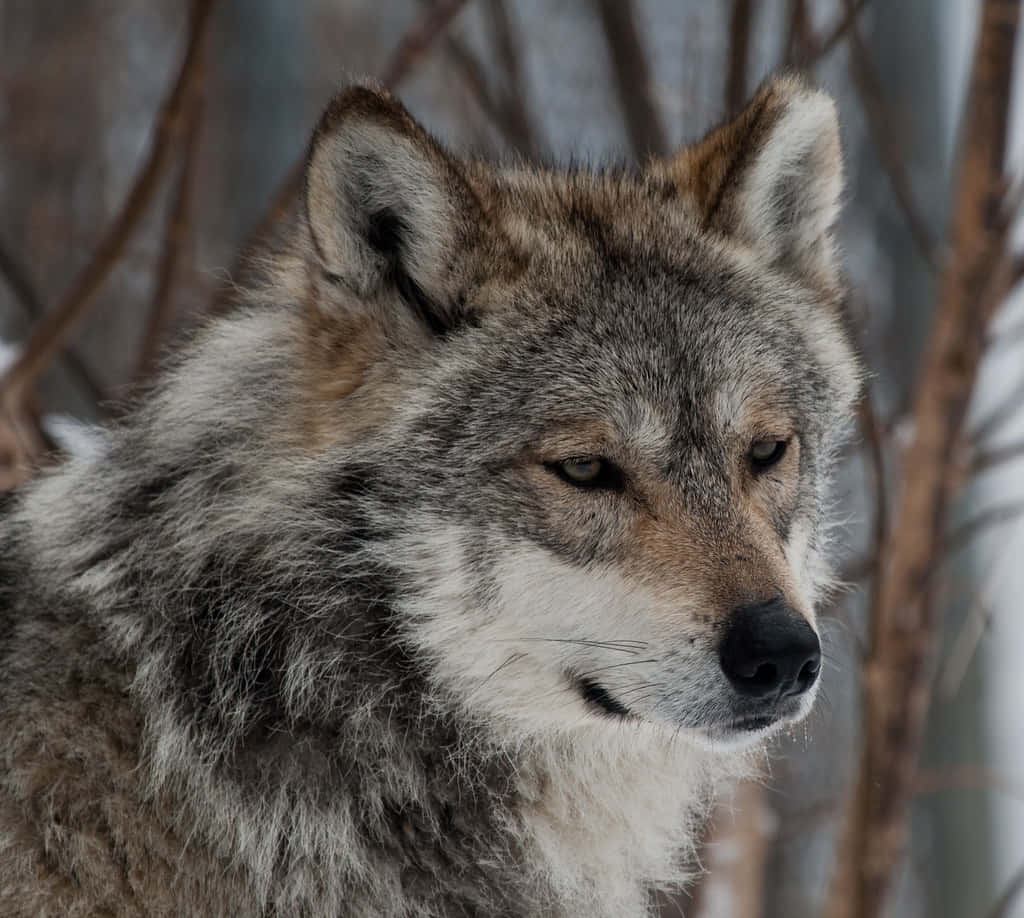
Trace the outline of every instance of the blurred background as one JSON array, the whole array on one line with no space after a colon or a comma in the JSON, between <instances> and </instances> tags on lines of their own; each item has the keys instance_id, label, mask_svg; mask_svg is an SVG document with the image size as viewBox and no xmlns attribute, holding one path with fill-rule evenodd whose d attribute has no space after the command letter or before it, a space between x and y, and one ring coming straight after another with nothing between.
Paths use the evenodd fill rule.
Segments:
<instances>
[{"instance_id":1,"label":"blurred background","mask_svg":"<svg viewBox=\"0 0 1024 918\"><path fill-rule=\"evenodd\" d=\"M849 187L840 234L850 281L850 311L872 375L838 478L834 554L843 585L821 613L829 663L822 700L807 724L777 742L759 780L743 787L717 811L702 847L707 874L687 900L663 903L664 914L701 918L923 916L931 918L1022 918L1024 911L1024 448L1024 305L1016 291L1024 248L1015 220L1024 172L1024 102L1020 102L1016 1L987 0L197 0L0 0L0 371L0 464L10 485L56 449L88 448L84 424L112 417L177 334L211 310L228 309L239 249L286 223L295 172L312 127L332 92L354 77L374 76L395 89L413 113L455 150L485 157L519 155L557 162L639 162L693 139L741 103L768 73L786 65L806 70L839 101Z\"/></svg>"}]
</instances>

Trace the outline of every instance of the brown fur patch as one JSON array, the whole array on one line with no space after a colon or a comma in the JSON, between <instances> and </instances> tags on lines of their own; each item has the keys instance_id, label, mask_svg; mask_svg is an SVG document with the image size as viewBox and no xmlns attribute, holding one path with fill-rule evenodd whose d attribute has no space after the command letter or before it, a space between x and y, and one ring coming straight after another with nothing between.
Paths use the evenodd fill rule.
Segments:
<instances>
[{"instance_id":1,"label":"brown fur patch","mask_svg":"<svg viewBox=\"0 0 1024 918\"><path fill-rule=\"evenodd\" d=\"M359 398L359 391L373 368L385 361L388 345L380 324L368 315L348 316L331 315L315 306L305 310L305 335L302 345L304 356L300 369L300 387L305 400L302 439L306 448L314 452L338 444L354 442L371 430L385 422L393 407L396 393L388 385L374 384L372 393Z\"/></svg>"}]
</instances>

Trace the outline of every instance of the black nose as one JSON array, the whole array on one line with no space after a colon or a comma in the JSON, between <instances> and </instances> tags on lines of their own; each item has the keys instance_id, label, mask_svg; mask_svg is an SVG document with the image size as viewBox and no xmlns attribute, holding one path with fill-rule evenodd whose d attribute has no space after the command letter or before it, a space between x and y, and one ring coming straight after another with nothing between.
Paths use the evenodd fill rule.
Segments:
<instances>
[{"instance_id":1,"label":"black nose","mask_svg":"<svg viewBox=\"0 0 1024 918\"><path fill-rule=\"evenodd\" d=\"M820 668L820 644L817 636L806 620L778 599L762 603L740 607L733 614L720 649L720 665L735 689L742 694L754 698L797 696L807 691L816 681Z\"/></svg>"}]
</instances>

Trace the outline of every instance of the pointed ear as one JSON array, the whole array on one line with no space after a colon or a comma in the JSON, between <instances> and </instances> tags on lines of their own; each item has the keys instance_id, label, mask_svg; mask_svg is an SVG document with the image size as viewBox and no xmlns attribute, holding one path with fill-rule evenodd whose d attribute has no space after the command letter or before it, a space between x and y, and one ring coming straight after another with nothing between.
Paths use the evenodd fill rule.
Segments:
<instances>
[{"instance_id":1,"label":"pointed ear","mask_svg":"<svg viewBox=\"0 0 1024 918\"><path fill-rule=\"evenodd\" d=\"M694 197L706 226L739 238L759 250L765 259L801 272L810 272L827 282L834 281L837 270L831 232L838 215L843 182L839 129L834 102L827 94L813 88L798 77L786 75L768 81L739 115L710 133L702 142L680 152L672 162L660 165L670 179Z\"/></svg>"},{"instance_id":2,"label":"pointed ear","mask_svg":"<svg viewBox=\"0 0 1024 918\"><path fill-rule=\"evenodd\" d=\"M356 86L337 95L324 114L314 135L307 164L305 204L311 236L324 277L366 299L395 290L435 333L447 332L465 317L459 312L469 272L468 257L480 239L484 222L481 207L462 175L458 163L444 151L391 95L378 87Z\"/></svg>"}]
</instances>

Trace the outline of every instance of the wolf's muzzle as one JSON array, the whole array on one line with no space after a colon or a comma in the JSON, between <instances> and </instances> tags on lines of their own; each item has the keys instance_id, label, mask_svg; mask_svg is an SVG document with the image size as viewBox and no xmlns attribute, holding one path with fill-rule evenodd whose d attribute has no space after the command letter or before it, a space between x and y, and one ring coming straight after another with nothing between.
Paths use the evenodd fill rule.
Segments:
<instances>
[{"instance_id":1,"label":"wolf's muzzle","mask_svg":"<svg viewBox=\"0 0 1024 918\"><path fill-rule=\"evenodd\" d=\"M817 680L820 669L821 653L818 637L805 619L777 598L767 602L740 607L733 614L720 649L720 665L735 690L747 698L769 701L798 696L809 690Z\"/></svg>"}]
</instances>

